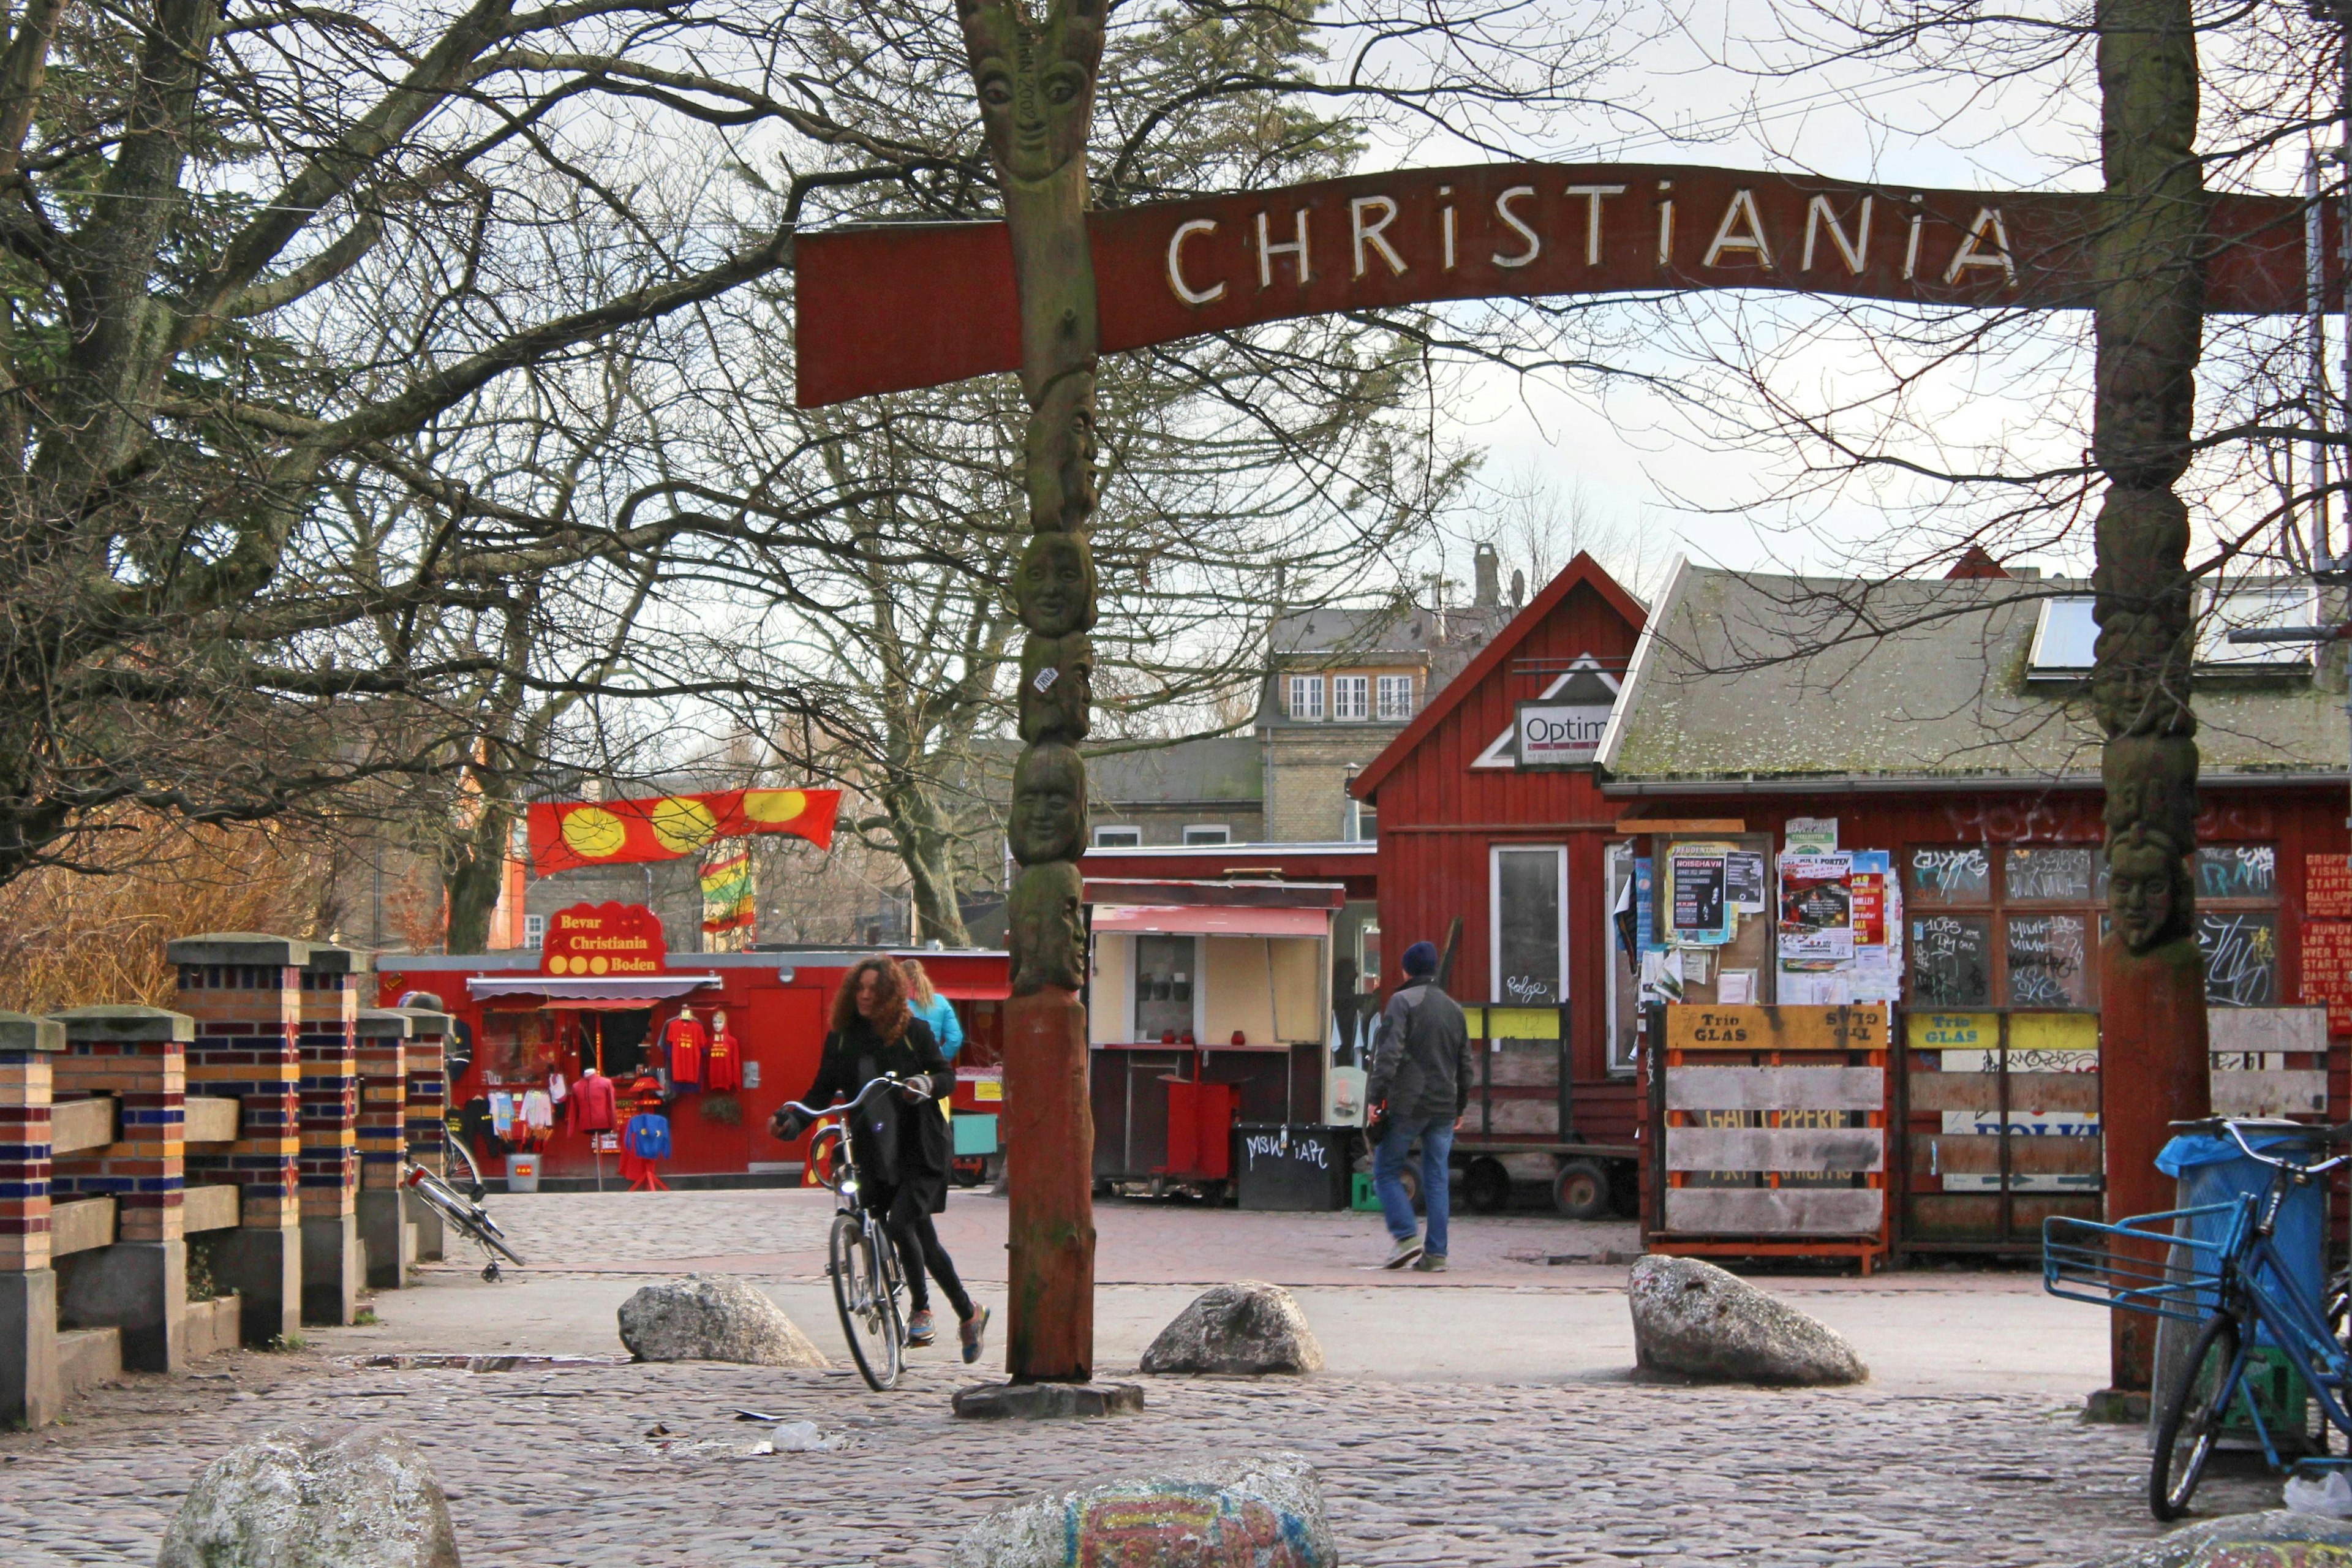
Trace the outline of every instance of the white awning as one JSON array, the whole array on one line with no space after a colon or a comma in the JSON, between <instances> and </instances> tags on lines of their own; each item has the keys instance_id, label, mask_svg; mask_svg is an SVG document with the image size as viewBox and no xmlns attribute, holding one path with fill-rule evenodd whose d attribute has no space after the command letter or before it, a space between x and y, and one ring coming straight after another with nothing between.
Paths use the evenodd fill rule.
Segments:
<instances>
[{"instance_id":1,"label":"white awning","mask_svg":"<svg viewBox=\"0 0 2352 1568\"><path fill-rule=\"evenodd\" d=\"M583 977L532 974L511 974L467 977L467 992L478 1000L497 997L542 997L553 1005L571 1003L603 1008L648 1004L684 996L700 988L719 986L722 977L714 973L610 977Z\"/></svg>"}]
</instances>

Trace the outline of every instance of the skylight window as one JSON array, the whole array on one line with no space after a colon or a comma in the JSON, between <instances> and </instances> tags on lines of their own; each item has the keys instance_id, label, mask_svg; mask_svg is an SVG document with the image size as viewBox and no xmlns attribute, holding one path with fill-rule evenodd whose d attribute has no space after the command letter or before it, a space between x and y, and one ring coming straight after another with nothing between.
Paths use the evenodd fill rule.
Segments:
<instances>
[{"instance_id":1,"label":"skylight window","mask_svg":"<svg viewBox=\"0 0 2352 1568\"><path fill-rule=\"evenodd\" d=\"M2030 655L2028 675L2030 679L2086 679L2093 668L2097 627L2093 616L2094 598L2086 596L2050 598L2042 602Z\"/></svg>"},{"instance_id":2,"label":"skylight window","mask_svg":"<svg viewBox=\"0 0 2352 1568\"><path fill-rule=\"evenodd\" d=\"M2233 644L2227 639L2230 630L2316 626L2321 613L2315 588L2309 581L2284 580L2252 585L2218 586L2208 595L2197 631L2196 664L2201 668L2286 670L2309 668L2313 661L2315 645L2305 643Z\"/></svg>"}]
</instances>

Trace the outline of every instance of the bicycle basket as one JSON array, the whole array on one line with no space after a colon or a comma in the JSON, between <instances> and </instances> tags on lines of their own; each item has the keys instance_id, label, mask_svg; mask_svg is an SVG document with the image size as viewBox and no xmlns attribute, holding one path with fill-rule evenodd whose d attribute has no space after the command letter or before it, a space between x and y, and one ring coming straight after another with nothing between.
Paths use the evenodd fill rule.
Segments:
<instances>
[{"instance_id":1,"label":"bicycle basket","mask_svg":"<svg viewBox=\"0 0 2352 1568\"><path fill-rule=\"evenodd\" d=\"M2045 1289L2054 1296L2195 1323L2210 1316L2218 1292L2221 1259L2231 1243L2200 1238L2190 1234L2196 1218L2230 1215L2242 1205L2235 1203L2132 1216L2114 1225L2054 1215L2044 1220L2043 1267ZM2225 1236L2234 1235L2234 1226L2218 1226Z\"/></svg>"}]
</instances>

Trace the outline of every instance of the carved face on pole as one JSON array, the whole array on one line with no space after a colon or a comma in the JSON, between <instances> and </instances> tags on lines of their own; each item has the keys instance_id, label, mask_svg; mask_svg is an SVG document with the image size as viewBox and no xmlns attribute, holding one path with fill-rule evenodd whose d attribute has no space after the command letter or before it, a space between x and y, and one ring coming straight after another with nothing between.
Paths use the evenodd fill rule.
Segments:
<instances>
[{"instance_id":1,"label":"carved face on pole","mask_svg":"<svg viewBox=\"0 0 2352 1568\"><path fill-rule=\"evenodd\" d=\"M2110 910L2118 935L2131 952L2145 954L2170 939L2179 904L2181 856L2160 837L2137 826L2116 839L2110 853Z\"/></svg>"},{"instance_id":2,"label":"carved face on pole","mask_svg":"<svg viewBox=\"0 0 2352 1568\"><path fill-rule=\"evenodd\" d=\"M1034 184L1047 180L1082 153L1090 126L1096 63L1101 51L1102 0L1069 0L1055 6L1044 27L1031 24L1024 0L965 0L959 9L990 146L1002 170L1011 178Z\"/></svg>"},{"instance_id":3,"label":"carved face on pole","mask_svg":"<svg viewBox=\"0 0 2352 1568\"><path fill-rule=\"evenodd\" d=\"M1030 631L1042 637L1060 637L1093 627L1097 581L1089 547L1082 535L1065 532L1040 532L1033 537L1023 556L1014 580L1022 618Z\"/></svg>"},{"instance_id":4,"label":"carved face on pole","mask_svg":"<svg viewBox=\"0 0 2352 1568\"><path fill-rule=\"evenodd\" d=\"M1022 756L1015 772L1008 836L1016 859L1026 867L1059 860L1076 860L1084 837L1086 801L1084 763L1076 749L1065 743L1050 742L1030 746Z\"/></svg>"}]
</instances>

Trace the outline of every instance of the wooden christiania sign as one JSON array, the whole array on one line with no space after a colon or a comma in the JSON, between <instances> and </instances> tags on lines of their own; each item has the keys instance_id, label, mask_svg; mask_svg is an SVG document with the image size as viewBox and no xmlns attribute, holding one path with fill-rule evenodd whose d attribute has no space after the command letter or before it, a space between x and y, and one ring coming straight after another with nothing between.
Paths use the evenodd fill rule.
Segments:
<instances>
[{"instance_id":1,"label":"wooden christiania sign","mask_svg":"<svg viewBox=\"0 0 2352 1568\"><path fill-rule=\"evenodd\" d=\"M1746 288L1966 307L2089 308L2097 285L2091 243L2118 211L2105 195L1928 190L1674 164L1517 164L1413 170L1087 214L1102 351L1114 352L1312 314L1465 299ZM800 235L795 243L796 401L806 407L1020 368L1020 321L1009 237L1002 222L869 226ZM2306 310L2305 203L2297 198L2218 194L2210 196L2205 303L2211 313L2288 314ZM2336 219L2321 222L2330 302L2340 273Z\"/></svg>"},{"instance_id":2,"label":"wooden christiania sign","mask_svg":"<svg viewBox=\"0 0 2352 1568\"><path fill-rule=\"evenodd\" d=\"M1817 1051L1885 1048L1889 1043L1889 1008L1884 1004L1824 1006L1719 1005L1692 1003L1666 1007L1665 1047L1674 1051Z\"/></svg>"}]
</instances>

